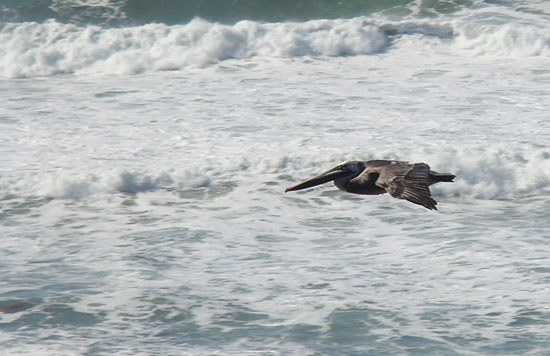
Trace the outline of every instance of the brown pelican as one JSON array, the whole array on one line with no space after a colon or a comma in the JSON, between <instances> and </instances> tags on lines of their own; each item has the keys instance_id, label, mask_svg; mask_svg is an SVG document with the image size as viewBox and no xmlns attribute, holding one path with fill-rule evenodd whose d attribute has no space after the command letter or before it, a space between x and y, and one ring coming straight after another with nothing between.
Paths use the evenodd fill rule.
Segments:
<instances>
[{"instance_id":1,"label":"brown pelican","mask_svg":"<svg viewBox=\"0 0 550 356\"><path fill-rule=\"evenodd\" d=\"M439 173L430 170L429 164L423 163L417 163L411 164L405 161L373 160L369 161L346 161L335 167L313 178L307 180L292 187L285 189L285 192L305 189L331 181L341 190L351 193L369 195L376 195L388 193L394 198L405 199L413 203L421 205L430 210L437 210L436 206L437 202L431 198L429 186L439 182L452 182L456 175L448 173Z\"/></svg>"}]
</instances>

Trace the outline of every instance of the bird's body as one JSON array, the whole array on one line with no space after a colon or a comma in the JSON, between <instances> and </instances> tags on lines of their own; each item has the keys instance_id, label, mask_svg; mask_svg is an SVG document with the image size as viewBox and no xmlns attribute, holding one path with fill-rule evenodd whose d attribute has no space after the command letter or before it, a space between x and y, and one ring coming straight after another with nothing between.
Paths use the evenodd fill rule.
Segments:
<instances>
[{"instance_id":1,"label":"bird's body","mask_svg":"<svg viewBox=\"0 0 550 356\"><path fill-rule=\"evenodd\" d=\"M347 161L318 176L286 189L285 192L304 189L331 181L341 190L351 193L366 195L379 195L387 192L393 197L407 200L413 203L421 205L429 209L437 210L436 206L437 202L431 198L429 186L439 182L452 182L456 175L448 173L441 174L431 170L426 163L409 163L405 161L372 160L370 161Z\"/></svg>"}]
</instances>

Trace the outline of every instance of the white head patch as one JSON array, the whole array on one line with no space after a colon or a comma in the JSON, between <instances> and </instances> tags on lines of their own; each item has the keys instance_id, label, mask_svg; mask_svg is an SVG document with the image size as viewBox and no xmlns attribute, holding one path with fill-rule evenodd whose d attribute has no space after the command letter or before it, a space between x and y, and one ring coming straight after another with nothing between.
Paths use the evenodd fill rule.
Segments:
<instances>
[{"instance_id":1,"label":"white head patch","mask_svg":"<svg viewBox=\"0 0 550 356\"><path fill-rule=\"evenodd\" d=\"M360 170L358 163L355 161L345 161L340 165L343 166L348 170L354 172L356 172Z\"/></svg>"}]
</instances>

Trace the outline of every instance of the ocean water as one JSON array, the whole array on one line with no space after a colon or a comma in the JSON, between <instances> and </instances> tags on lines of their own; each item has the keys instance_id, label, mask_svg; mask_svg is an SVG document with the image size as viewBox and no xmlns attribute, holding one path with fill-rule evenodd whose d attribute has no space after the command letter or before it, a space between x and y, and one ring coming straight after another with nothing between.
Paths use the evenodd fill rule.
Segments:
<instances>
[{"instance_id":1,"label":"ocean water","mask_svg":"<svg viewBox=\"0 0 550 356\"><path fill-rule=\"evenodd\" d=\"M42 0L0 2L0 296L0 355L550 355L550 3L546 1L240 1ZM347 159L395 159L428 163L435 171L455 173L455 182L431 186L438 212L386 196L356 196L339 191L331 184L288 194L283 189L320 173Z\"/></svg>"}]
</instances>

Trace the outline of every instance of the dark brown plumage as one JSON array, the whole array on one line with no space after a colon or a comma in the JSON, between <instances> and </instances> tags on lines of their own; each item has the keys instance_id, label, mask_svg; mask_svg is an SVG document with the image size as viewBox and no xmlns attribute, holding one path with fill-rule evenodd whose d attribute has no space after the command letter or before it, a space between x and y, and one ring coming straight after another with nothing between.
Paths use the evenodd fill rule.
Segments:
<instances>
[{"instance_id":1,"label":"dark brown plumage","mask_svg":"<svg viewBox=\"0 0 550 356\"><path fill-rule=\"evenodd\" d=\"M318 176L286 189L285 192L304 189L331 181L341 190L351 193L369 195L378 195L388 192L393 198L404 199L432 210L437 210L436 206L437 202L432 197L428 186L440 182L452 182L456 175L448 173L439 173L432 171L426 163L409 163L404 161L373 160L365 162L357 161L347 161Z\"/></svg>"}]
</instances>

